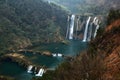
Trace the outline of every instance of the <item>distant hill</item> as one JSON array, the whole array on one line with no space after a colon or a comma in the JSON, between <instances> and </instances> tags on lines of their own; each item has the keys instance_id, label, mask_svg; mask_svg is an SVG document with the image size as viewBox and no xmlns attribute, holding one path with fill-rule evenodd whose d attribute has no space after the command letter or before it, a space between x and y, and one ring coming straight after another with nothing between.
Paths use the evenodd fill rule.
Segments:
<instances>
[{"instance_id":1,"label":"distant hill","mask_svg":"<svg viewBox=\"0 0 120 80\"><path fill-rule=\"evenodd\" d=\"M56 42L60 41L64 39L66 22L67 18L67 12L61 8L61 7L54 4L50 4L41 0L0 0L0 51L2 54L2 51L17 49L26 47L31 45L35 43L52 42Z\"/></svg>"},{"instance_id":2,"label":"distant hill","mask_svg":"<svg viewBox=\"0 0 120 80\"><path fill-rule=\"evenodd\" d=\"M120 2L119 0L46 0L50 2L56 2L54 3L60 4L64 6L68 9L73 13L82 14L87 13L100 14L104 14L108 12L108 10L110 10L112 8L116 8L116 9L120 8L120 4L119 6Z\"/></svg>"}]
</instances>

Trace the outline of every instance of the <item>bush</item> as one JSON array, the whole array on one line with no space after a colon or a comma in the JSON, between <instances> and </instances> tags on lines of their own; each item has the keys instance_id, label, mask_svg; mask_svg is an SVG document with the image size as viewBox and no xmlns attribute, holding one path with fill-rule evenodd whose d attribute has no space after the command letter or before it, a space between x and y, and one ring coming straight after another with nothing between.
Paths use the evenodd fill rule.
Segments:
<instances>
[{"instance_id":1,"label":"bush","mask_svg":"<svg viewBox=\"0 0 120 80\"><path fill-rule=\"evenodd\" d=\"M108 15L107 19L107 23L108 25L113 22L117 19L119 19L120 17L120 10L119 9L117 10L111 9Z\"/></svg>"}]
</instances>

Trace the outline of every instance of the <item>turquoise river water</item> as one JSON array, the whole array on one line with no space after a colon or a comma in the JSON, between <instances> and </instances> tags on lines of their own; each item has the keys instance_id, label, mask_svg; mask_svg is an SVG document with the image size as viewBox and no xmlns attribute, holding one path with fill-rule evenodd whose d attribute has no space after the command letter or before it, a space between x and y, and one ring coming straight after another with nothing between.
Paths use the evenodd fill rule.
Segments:
<instances>
[{"instance_id":1,"label":"turquoise river water","mask_svg":"<svg viewBox=\"0 0 120 80\"><path fill-rule=\"evenodd\" d=\"M70 41L70 43L68 45L60 43L55 43L45 44L41 44L39 48L40 51L45 50L46 52L46 50L51 52L54 53L61 53L67 56L74 56L78 54L82 51L86 49L87 47L87 43L79 41L80 40L73 40L75 41ZM16 64L17 63L7 62L1 62L0 65L0 75L5 75L9 76L14 77L18 80L31 80L31 78L35 75L29 74L27 72L27 70L26 70L22 67ZM40 65L44 65L48 67L49 68L53 68L57 67L60 63L64 61L65 60L61 57L51 57L42 55L27 53L22 53L29 58L29 60L36 64Z\"/></svg>"}]
</instances>

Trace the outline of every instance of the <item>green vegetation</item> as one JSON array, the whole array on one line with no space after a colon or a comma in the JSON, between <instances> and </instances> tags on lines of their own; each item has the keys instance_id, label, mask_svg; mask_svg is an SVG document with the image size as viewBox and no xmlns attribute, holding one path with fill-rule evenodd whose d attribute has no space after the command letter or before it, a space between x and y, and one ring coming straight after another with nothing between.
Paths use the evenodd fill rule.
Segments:
<instances>
[{"instance_id":1,"label":"green vegetation","mask_svg":"<svg viewBox=\"0 0 120 80\"><path fill-rule=\"evenodd\" d=\"M15 50L20 48L24 48L30 46L34 44L48 42L58 42L63 40L65 38L63 37L65 34L65 28L66 22L67 12L61 8L61 7L54 4L49 4L46 2L41 1L43 0L11 0L13 1L7 0L0 0L0 53L4 53L8 51L9 50Z\"/></svg>"}]
</instances>

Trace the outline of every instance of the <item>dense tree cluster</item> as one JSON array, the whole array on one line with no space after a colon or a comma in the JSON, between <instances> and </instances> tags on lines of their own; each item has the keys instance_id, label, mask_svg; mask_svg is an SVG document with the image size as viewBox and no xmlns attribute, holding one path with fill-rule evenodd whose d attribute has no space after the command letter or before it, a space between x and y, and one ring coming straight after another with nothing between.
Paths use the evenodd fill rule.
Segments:
<instances>
[{"instance_id":1,"label":"dense tree cluster","mask_svg":"<svg viewBox=\"0 0 120 80\"><path fill-rule=\"evenodd\" d=\"M60 41L63 36L64 36L67 17L67 12L61 8L61 7L54 4L50 4L41 0L5 0L0 0L0 48L1 52L4 51L12 49L19 48L23 48L33 44L34 43L47 42Z\"/></svg>"}]
</instances>

